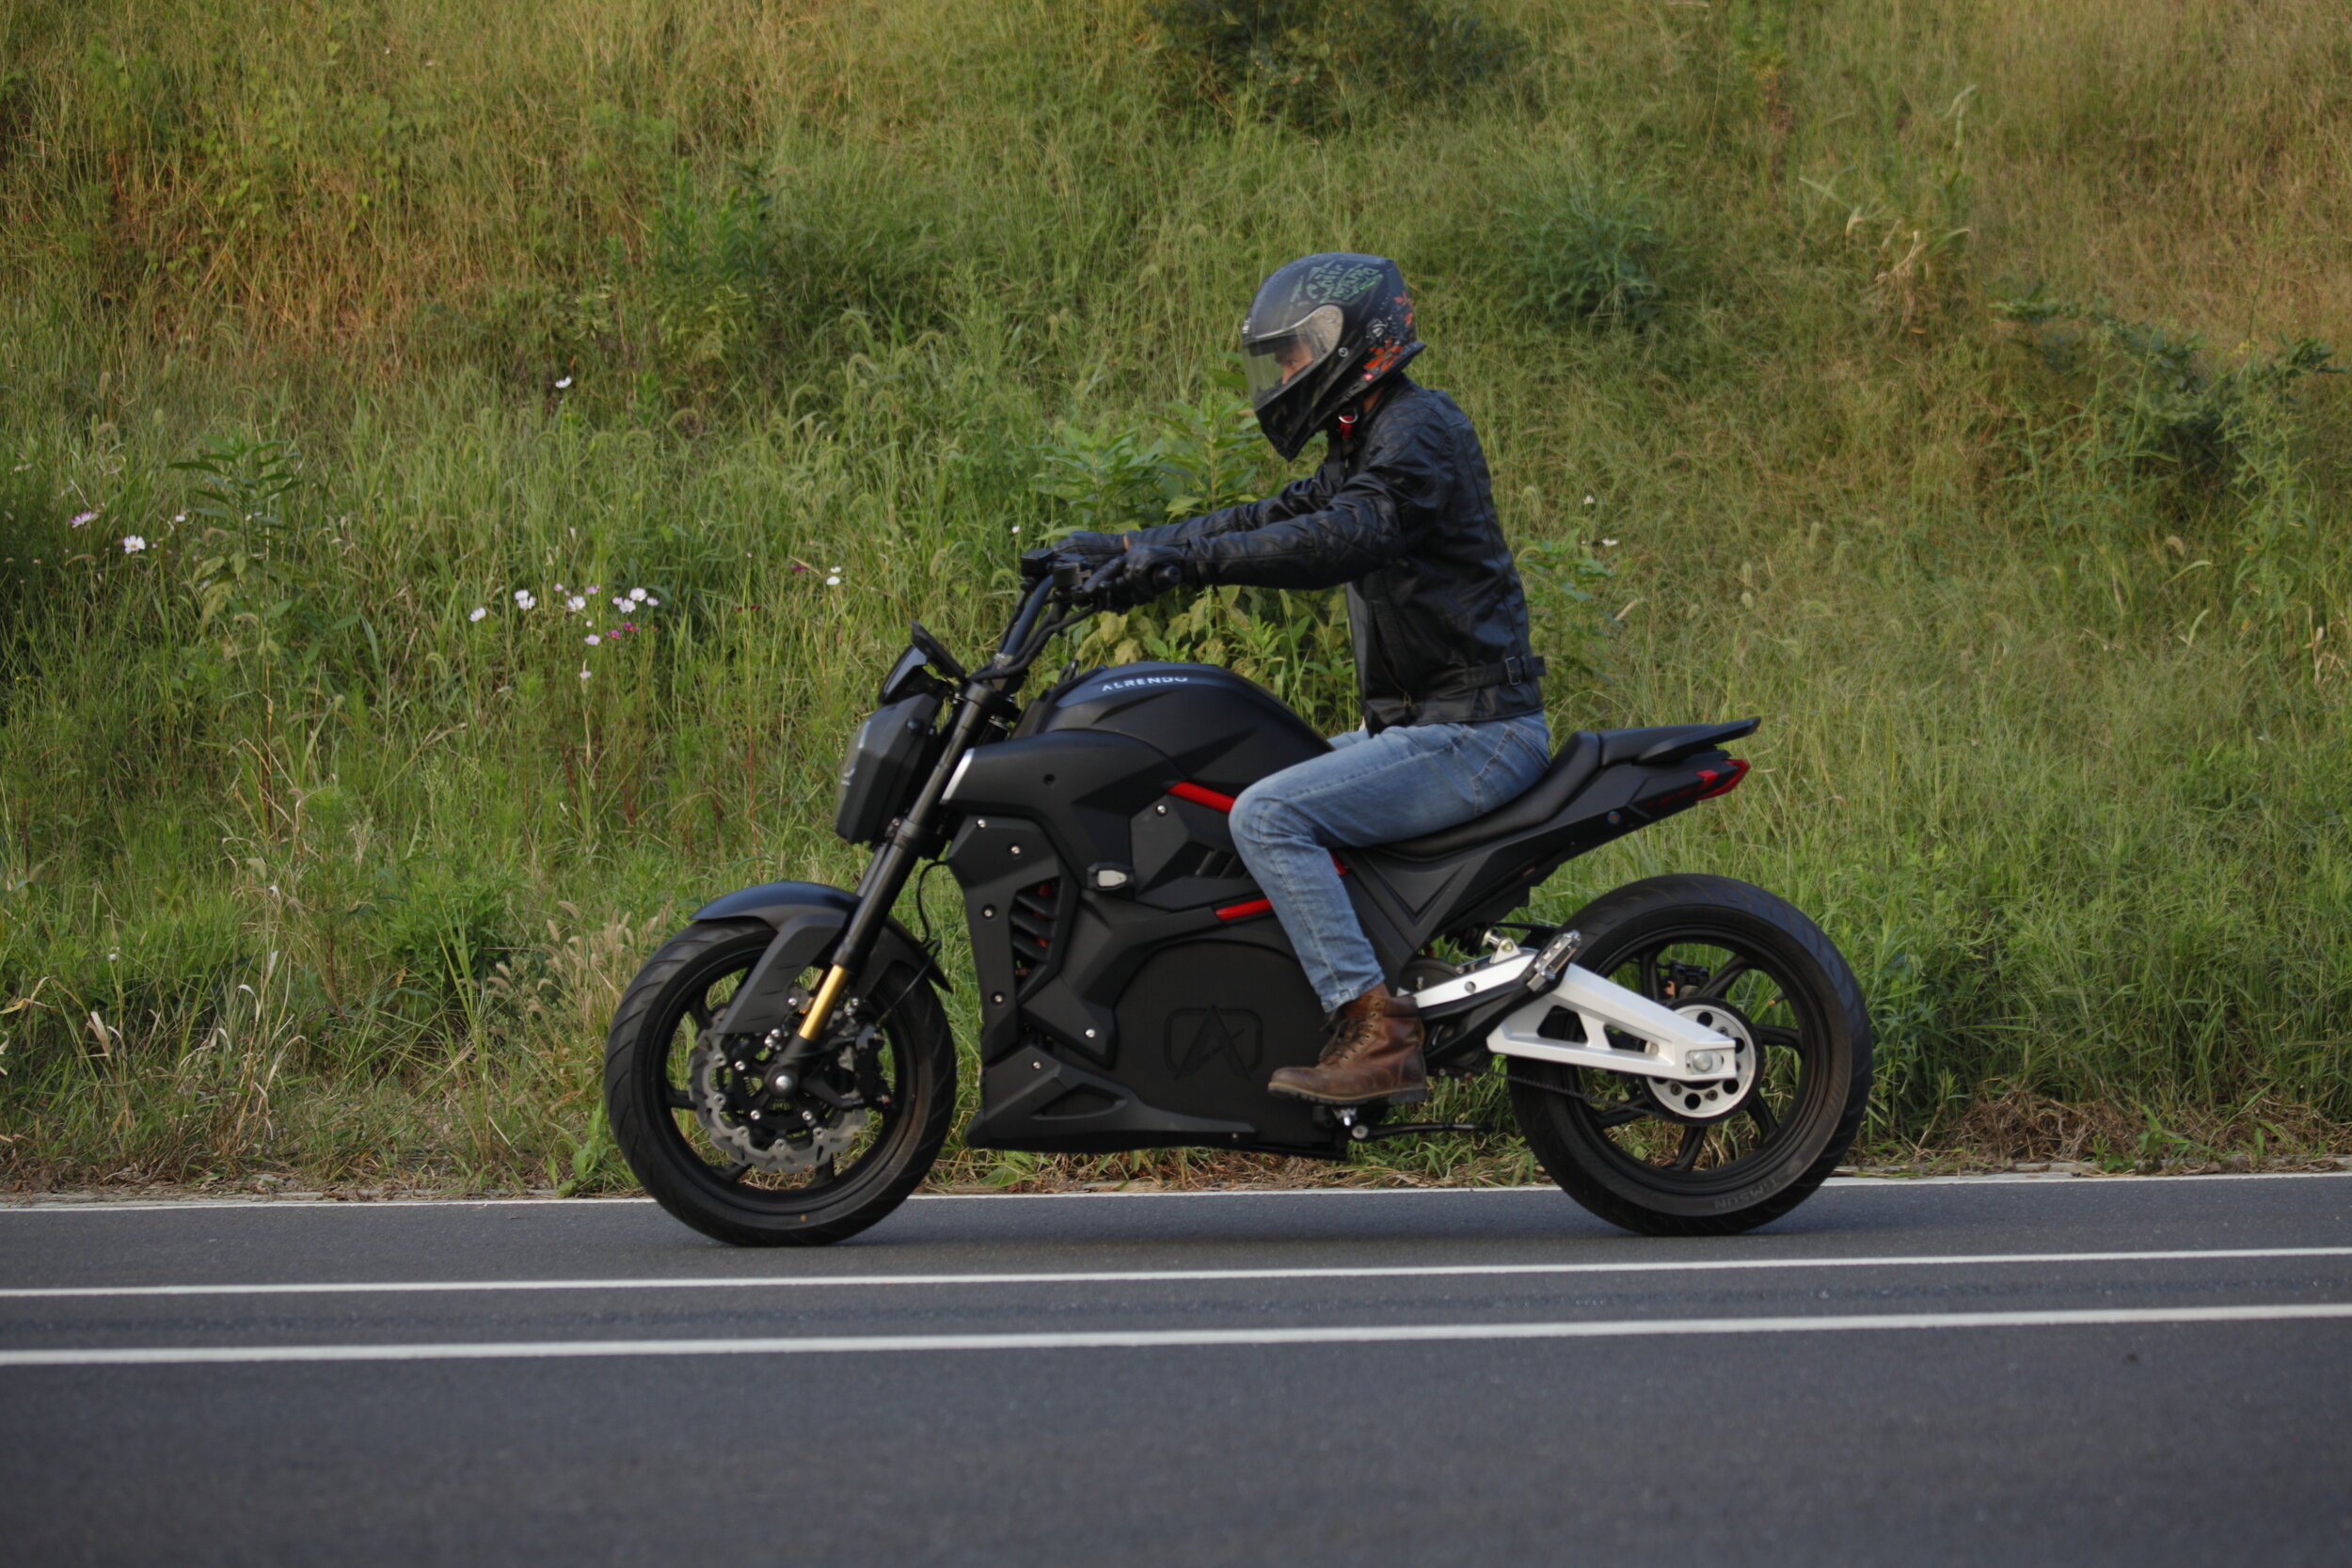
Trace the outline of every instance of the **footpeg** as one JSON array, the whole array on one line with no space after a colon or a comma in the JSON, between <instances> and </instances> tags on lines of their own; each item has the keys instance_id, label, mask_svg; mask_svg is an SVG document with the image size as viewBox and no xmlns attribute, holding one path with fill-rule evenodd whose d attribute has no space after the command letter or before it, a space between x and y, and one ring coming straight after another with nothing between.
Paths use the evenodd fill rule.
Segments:
<instances>
[{"instance_id":1,"label":"footpeg","mask_svg":"<svg viewBox=\"0 0 2352 1568\"><path fill-rule=\"evenodd\" d=\"M1564 928L1548 941L1523 976L1523 987L1529 995L1540 994L1554 989L1583 945L1584 940L1579 930Z\"/></svg>"}]
</instances>

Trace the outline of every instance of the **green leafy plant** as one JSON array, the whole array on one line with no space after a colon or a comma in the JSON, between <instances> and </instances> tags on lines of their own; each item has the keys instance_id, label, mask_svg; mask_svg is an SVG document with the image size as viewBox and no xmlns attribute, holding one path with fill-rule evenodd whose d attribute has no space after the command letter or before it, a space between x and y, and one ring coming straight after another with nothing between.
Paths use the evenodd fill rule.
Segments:
<instances>
[{"instance_id":1,"label":"green leafy plant","mask_svg":"<svg viewBox=\"0 0 2352 1568\"><path fill-rule=\"evenodd\" d=\"M1106 420L1089 427L1064 420L1036 449L1031 489L1059 504L1057 521L1061 531L1083 530L1115 532L1192 516L1243 500L1256 493L1265 469L1263 442L1248 405L1234 403L1228 391L1214 390L1194 401L1168 400L1152 412L1143 424L1123 427Z\"/></svg>"},{"instance_id":2,"label":"green leafy plant","mask_svg":"<svg viewBox=\"0 0 2352 1568\"><path fill-rule=\"evenodd\" d=\"M1549 678L1556 683L1573 675L1592 683L1601 677L1606 648L1617 627L1599 594L1615 575L1612 568L1577 542L1553 538L1540 540L1520 550L1518 562L1530 607L1534 644L1549 665Z\"/></svg>"},{"instance_id":3,"label":"green leafy plant","mask_svg":"<svg viewBox=\"0 0 2352 1568\"><path fill-rule=\"evenodd\" d=\"M1560 324L1644 326L1655 324L1670 291L1664 277L1668 244L1655 198L1645 186L1620 181L1580 176L1535 186L1504 213L1510 230L1509 261L1515 273L1519 306L1541 318Z\"/></svg>"},{"instance_id":4,"label":"green leafy plant","mask_svg":"<svg viewBox=\"0 0 2352 1568\"><path fill-rule=\"evenodd\" d=\"M317 609L285 507L300 480L299 455L289 443L234 436L208 441L199 455L169 466L198 478L186 515L198 526L189 545L191 585L201 632L226 635L231 646L268 659L286 653L289 640L316 628Z\"/></svg>"},{"instance_id":5,"label":"green leafy plant","mask_svg":"<svg viewBox=\"0 0 2352 1568\"><path fill-rule=\"evenodd\" d=\"M592 1104L588 1127L580 1137L571 1142L567 1159L562 1164L551 1155L547 1165L548 1183L558 1196L567 1197L601 1185L610 1169L618 1169L618 1146L612 1137L605 1107L600 1098Z\"/></svg>"}]
</instances>

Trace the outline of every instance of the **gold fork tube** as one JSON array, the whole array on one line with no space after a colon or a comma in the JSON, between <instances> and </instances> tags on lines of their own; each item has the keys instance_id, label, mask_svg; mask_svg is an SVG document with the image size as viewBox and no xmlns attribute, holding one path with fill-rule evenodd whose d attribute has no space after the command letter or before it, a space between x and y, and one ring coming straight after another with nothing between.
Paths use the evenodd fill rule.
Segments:
<instances>
[{"instance_id":1,"label":"gold fork tube","mask_svg":"<svg viewBox=\"0 0 2352 1568\"><path fill-rule=\"evenodd\" d=\"M819 1037L850 977L849 970L839 965L834 965L829 970L813 1000L799 1032L799 1038L813 1042Z\"/></svg>"}]
</instances>

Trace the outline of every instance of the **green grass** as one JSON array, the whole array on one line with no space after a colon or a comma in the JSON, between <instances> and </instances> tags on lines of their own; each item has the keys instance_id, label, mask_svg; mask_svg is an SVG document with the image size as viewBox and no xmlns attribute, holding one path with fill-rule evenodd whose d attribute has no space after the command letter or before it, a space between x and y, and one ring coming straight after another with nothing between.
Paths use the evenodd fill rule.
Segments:
<instances>
[{"instance_id":1,"label":"green grass","mask_svg":"<svg viewBox=\"0 0 2352 1568\"><path fill-rule=\"evenodd\" d=\"M1882 1035L1872 1153L2084 1151L2109 1160L2345 1148L2352 1115L2352 721L2346 720L2352 404L2312 341L2352 343L2352 41L2328 0L2180 8L1976 3L1489 4L1493 59L1413 93L1390 80L1317 118L1169 51L1144 7L943 0L880 6L100 3L24 0L0 26L0 1167L16 1182L246 1178L594 1185L624 1180L594 1118L601 1027L636 961L705 896L776 875L848 881L857 862L827 831L831 768L911 614L968 648L1002 620L1018 546L1075 520L1279 483L1271 457L1217 436L1231 331L1259 276L1307 249L1387 251L1415 283L1429 350L1415 371L1471 410L1543 609L1556 728L1764 714L1752 782L1730 800L1567 868L1542 897L1550 915L1629 877L1679 867L1751 878L1816 913L1861 972ZM1219 647L1340 723L1327 608L1295 603L1277 625L1214 614L1134 628ZM1416 1176L1525 1174L1513 1145L1462 1141L1383 1153ZM590 647L554 584L651 594L621 640ZM955 1175L1010 1182L1067 1169L959 1153ZM1095 1162L1081 1175L1184 1174L1197 1156Z\"/></svg>"}]
</instances>

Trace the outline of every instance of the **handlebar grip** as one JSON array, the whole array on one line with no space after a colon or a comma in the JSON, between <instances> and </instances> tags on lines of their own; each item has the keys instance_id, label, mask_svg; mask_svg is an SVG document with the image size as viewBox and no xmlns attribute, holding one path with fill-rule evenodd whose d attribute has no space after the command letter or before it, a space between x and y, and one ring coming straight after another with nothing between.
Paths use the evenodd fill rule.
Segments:
<instances>
[{"instance_id":1,"label":"handlebar grip","mask_svg":"<svg viewBox=\"0 0 2352 1568\"><path fill-rule=\"evenodd\" d=\"M1056 590L1065 594L1073 594L1080 590L1089 575L1088 567L1084 562L1073 559L1061 559L1055 562L1052 571L1053 583Z\"/></svg>"}]
</instances>

